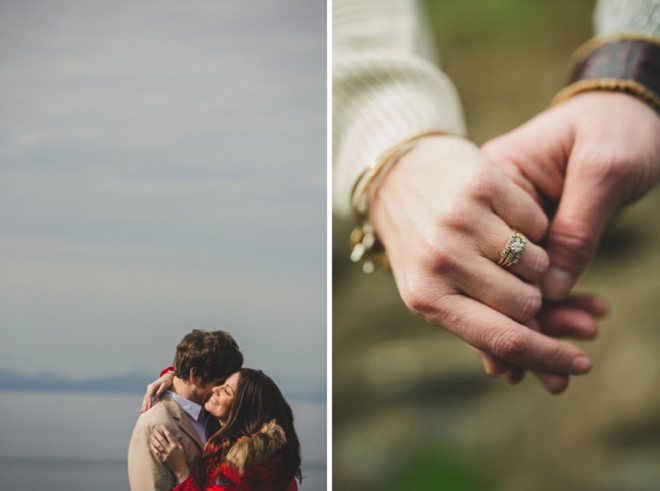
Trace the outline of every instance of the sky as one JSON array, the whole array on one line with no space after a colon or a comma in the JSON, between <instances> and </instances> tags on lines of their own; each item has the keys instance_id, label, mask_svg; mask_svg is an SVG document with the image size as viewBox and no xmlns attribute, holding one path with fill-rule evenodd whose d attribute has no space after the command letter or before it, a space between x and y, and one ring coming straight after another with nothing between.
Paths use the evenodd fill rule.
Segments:
<instances>
[{"instance_id":1,"label":"sky","mask_svg":"<svg viewBox=\"0 0 660 491\"><path fill-rule=\"evenodd\" d=\"M164 0L62 1L28 0L0 2L0 368L32 373L48 369L76 378L120 374L141 367L156 372L171 363L177 342L191 329L225 329L235 336L249 365L274 376L296 376L326 383L326 4L323 0Z\"/></svg>"}]
</instances>

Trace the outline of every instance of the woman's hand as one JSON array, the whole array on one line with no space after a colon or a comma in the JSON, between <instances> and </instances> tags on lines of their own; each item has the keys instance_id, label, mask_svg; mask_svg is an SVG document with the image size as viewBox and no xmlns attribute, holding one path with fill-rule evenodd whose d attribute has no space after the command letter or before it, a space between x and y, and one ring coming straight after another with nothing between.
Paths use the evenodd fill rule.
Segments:
<instances>
[{"instance_id":1,"label":"woman's hand","mask_svg":"<svg viewBox=\"0 0 660 491\"><path fill-rule=\"evenodd\" d=\"M563 375L587 373L592 365L586 353L572 344L552 338L526 326L541 310L542 298L538 283L550 264L546 252L534 243L543 239L549 221L538 203L500 170L471 143L459 137L428 137L400 159L384 177L372 201L370 218L387 251L400 294L409 309L430 323L445 328L476 348L520 367ZM513 228L520 230L529 240L519 263L506 269L496 264Z\"/></svg>"},{"instance_id":2,"label":"woman's hand","mask_svg":"<svg viewBox=\"0 0 660 491\"><path fill-rule=\"evenodd\" d=\"M178 482L183 480L190 474L190 470L187 464L185 452L181 444L167 429L164 425L160 425L160 429L156 427L152 432L150 446L152 452L174 475Z\"/></svg>"},{"instance_id":3,"label":"woman's hand","mask_svg":"<svg viewBox=\"0 0 660 491\"><path fill-rule=\"evenodd\" d=\"M170 371L161 376L160 378L147 386L147 390L145 396L144 396L140 413L143 413L152 407L153 403L160 398L163 393L172 386L172 381L174 377L174 372Z\"/></svg>"}]
</instances>

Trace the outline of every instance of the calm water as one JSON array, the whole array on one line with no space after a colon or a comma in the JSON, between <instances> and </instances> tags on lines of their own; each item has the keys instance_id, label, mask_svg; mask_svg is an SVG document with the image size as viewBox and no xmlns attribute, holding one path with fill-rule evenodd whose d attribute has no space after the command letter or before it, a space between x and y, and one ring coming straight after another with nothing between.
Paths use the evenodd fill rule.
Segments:
<instances>
[{"instance_id":1,"label":"calm water","mask_svg":"<svg viewBox=\"0 0 660 491\"><path fill-rule=\"evenodd\" d=\"M40 491L47 489L54 491L120 491L129 489L126 467L127 447L141 403L141 396L136 394L125 395L0 391L0 490ZM301 440L304 477L302 491L326 491L326 407L324 403L290 401L296 420L296 429Z\"/></svg>"}]
</instances>

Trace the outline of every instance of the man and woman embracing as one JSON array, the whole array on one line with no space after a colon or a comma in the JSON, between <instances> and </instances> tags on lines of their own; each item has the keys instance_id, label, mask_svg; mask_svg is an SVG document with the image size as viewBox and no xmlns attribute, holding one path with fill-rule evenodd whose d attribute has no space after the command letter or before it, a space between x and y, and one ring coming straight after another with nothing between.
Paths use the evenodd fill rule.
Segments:
<instances>
[{"instance_id":1,"label":"man and woman embracing","mask_svg":"<svg viewBox=\"0 0 660 491\"><path fill-rule=\"evenodd\" d=\"M243 357L234 339L226 331L211 331L193 330L178 344L173 364L162 372L160 378L148 386L141 412L131 438L128 455L128 474L132 491L202 491L244 490L249 491L297 491L296 477L300 481L300 445L294 429L292 411L274 382L260 371L242 367Z\"/></svg>"}]
</instances>

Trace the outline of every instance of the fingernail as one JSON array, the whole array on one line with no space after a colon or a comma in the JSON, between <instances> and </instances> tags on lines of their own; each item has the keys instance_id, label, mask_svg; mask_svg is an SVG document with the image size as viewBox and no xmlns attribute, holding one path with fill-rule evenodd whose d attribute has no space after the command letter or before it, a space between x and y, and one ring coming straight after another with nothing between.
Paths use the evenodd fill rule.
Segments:
<instances>
[{"instance_id":1,"label":"fingernail","mask_svg":"<svg viewBox=\"0 0 660 491\"><path fill-rule=\"evenodd\" d=\"M542 281L542 287L543 295L548 299L552 301L557 301L563 299L570 291L574 283L574 279L572 273L556 266L551 266L546 273Z\"/></svg>"},{"instance_id":2,"label":"fingernail","mask_svg":"<svg viewBox=\"0 0 660 491\"><path fill-rule=\"evenodd\" d=\"M550 393L554 395L563 392L567 388L568 384L568 376L562 375L543 372L536 372L537 378L545 389Z\"/></svg>"},{"instance_id":3,"label":"fingernail","mask_svg":"<svg viewBox=\"0 0 660 491\"><path fill-rule=\"evenodd\" d=\"M494 377L498 377L502 374L494 368L497 368L491 364L486 358L483 358L483 363L485 371L489 376Z\"/></svg>"},{"instance_id":4,"label":"fingernail","mask_svg":"<svg viewBox=\"0 0 660 491\"><path fill-rule=\"evenodd\" d=\"M602 299L596 298L594 301L594 315L597 319L605 316L605 315L609 313L609 305L606 301Z\"/></svg>"},{"instance_id":5,"label":"fingernail","mask_svg":"<svg viewBox=\"0 0 660 491\"><path fill-rule=\"evenodd\" d=\"M592 364L589 358L585 356L578 356L573 361L571 369L571 373L576 374L583 374L589 372L591 368Z\"/></svg>"}]
</instances>

